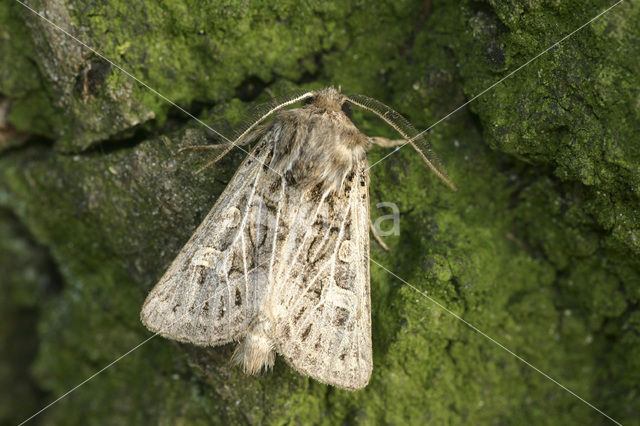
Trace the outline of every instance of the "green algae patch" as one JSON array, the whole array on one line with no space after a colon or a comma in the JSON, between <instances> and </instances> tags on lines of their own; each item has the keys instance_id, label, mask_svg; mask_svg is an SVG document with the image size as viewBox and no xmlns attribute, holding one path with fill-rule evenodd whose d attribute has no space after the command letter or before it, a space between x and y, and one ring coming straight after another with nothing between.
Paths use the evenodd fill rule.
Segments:
<instances>
[{"instance_id":1,"label":"green algae patch","mask_svg":"<svg viewBox=\"0 0 640 426\"><path fill-rule=\"evenodd\" d=\"M640 263L637 254L637 170L638 82L634 70L639 11L626 1L603 18L432 129L427 135L459 190L454 193L434 176L410 147L404 147L371 168L371 219L390 213L378 203L393 202L400 211L400 234L383 237L391 252L371 242L371 280L374 369L370 385L357 393L339 390L299 375L279 358L272 373L250 378L229 363L234 345L204 349L155 337L41 415L44 423L283 424L539 424L602 424L603 417L498 346L497 341L624 424L632 424L638 415ZM180 147L212 142L206 131L115 70L92 56L51 69L51 58L39 58L32 79L17 80L42 99L68 100L64 116L42 131L18 107L13 125L21 130L49 136L53 144L27 143L0 156L0 200L56 266L63 287L37 303L37 356L31 365L38 391L55 398L152 336L137 318L145 296L220 195L244 155L237 149L201 175L192 174L210 158L198 152L173 156ZM315 88L341 84L345 92L373 96L407 116L419 129L428 127L608 6L603 2L435 2L317 4L251 2L245 5L197 6L190 2L157 5L120 3L64 3L69 23L115 61L229 136L242 118L247 98L269 99L259 88L268 84L278 95L293 87ZM354 109L354 122L368 135L394 137L393 131L375 117ZM39 53L54 37L47 34L26 39ZM33 102L18 90L4 93L14 105ZM372 165L390 152L376 147L368 155ZM19 62L30 63L15 50L7 50ZM62 83L52 84L51 73L61 73ZM95 71L103 78L81 80ZM35 29L35 17L22 16Z\"/></svg>"},{"instance_id":2,"label":"green algae patch","mask_svg":"<svg viewBox=\"0 0 640 426\"><path fill-rule=\"evenodd\" d=\"M0 355L0 383L12 385L8 387L2 387L0 394L0 424L16 424L29 416L45 404L50 396L44 392L30 370L39 349L39 340L36 332L39 318L39 311L43 300L55 294L59 283L46 252L34 242L26 230L9 211L0 208L0 268L3 272L2 283L2 297L0 301L0 316L2 320L0 328L0 344L3 349Z\"/></svg>"},{"instance_id":3,"label":"green algae patch","mask_svg":"<svg viewBox=\"0 0 640 426\"><path fill-rule=\"evenodd\" d=\"M0 72L0 93L11 100L12 104L10 109L1 113L7 117L2 117L3 127L6 120L18 131L50 137L54 137L56 127L62 118L58 109L53 105L50 90L39 71L35 61L37 54L34 44L29 36L21 19L20 5L15 2L3 2L0 6ZM0 145L0 150L19 143L10 138L2 138Z\"/></svg>"},{"instance_id":4,"label":"green algae patch","mask_svg":"<svg viewBox=\"0 0 640 426\"><path fill-rule=\"evenodd\" d=\"M162 125L170 111L178 113L170 101L188 110L230 98L243 82L254 80L265 84L277 78L296 80L317 71L315 56L338 42L330 29L354 6L347 4L340 8L317 5L301 5L296 2L280 2L277 7L258 1L251 4L208 5L190 1L161 3L101 2L86 5L81 0L61 3L42 2L45 16L96 51L84 48L33 13L23 8L17 12L32 31L36 54L31 56L52 89L51 100L64 114L56 125L56 149L69 152L82 151L108 138L121 139L124 132L136 127L150 129ZM30 117L19 114L11 119L17 126ZM20 102L24 95L16 92L14 102ZM14 11L22 6L12 5L10 10Z\"/></svg>"},{"instance_id":5,"label":"green algae patch","mask_svg":"<svg viewBox=\"0 0 640 426\"><path fill-rule=\"evenodd\" d=\"M485 142L493 148L535 164L551 168L559 181L582 182L589 199L584 205L621 248L630 249L636 256L640 253L637 205L640 188L639 174L640 150L637 143L631 143L640 130L640 119L637 101L640 76L635 70L637 63L637 48L632 41L640 38L640 24L637 9L632 3L624 2L605 15L538 59L472 104L472 108L482 122ZM565 2L552 5L505 3L490 11L473 2L464 2L462 17L475 27L459 51L460 73L465 91L470 96L478 93L500 78L500 72L514 69L555 43L613 4L608 2L593 1L589 2ZM503 65L499 67L493 60L494 45L499 50ZM460 41L458 33L450 39Z\"/></svg>"}]
</instances>

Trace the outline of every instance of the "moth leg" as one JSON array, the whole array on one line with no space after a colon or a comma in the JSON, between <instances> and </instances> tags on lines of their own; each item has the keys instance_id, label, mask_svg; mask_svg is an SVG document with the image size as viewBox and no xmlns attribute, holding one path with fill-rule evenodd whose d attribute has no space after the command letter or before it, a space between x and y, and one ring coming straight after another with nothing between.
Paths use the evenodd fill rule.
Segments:
<instances>
[{"instance_id":1,"label":"moth leg","mask_svg":"<svg viewBox=\"0 0 640 426\"><path fill-rule=\"evenodd\" d=\"M177 150L174 155L178 156L177 155L182 153L186 151L198 151L205 150L218 149L229 146L227 145L229 144L216 144L212 145L199 145L189 146L183 147Z\"/></svg>"},{"instance_id":2,"label":"moth leg","mask_svg":"<svg viewBox=\"0 0 640 426\"><path fill-rule=\"evenodd\" d=\"M224 149L223 152L200 168L194 173L197 174L214 165L228 154L235 146L243 146L251 143L264 133L268 127L268 125L260 125L252 131L232 142L209 145L201 145L187 146L179 149L174 155L177 155L186 151L199 151L220 149Z\"/></svg>"},{"instance_id":3,"label":"moth leg","mask_svg":"<svg viewBox=\"0 0 640 426\"><path fill-rule=\"evenodd\" d=\"M276 101L277 99L277 98L271 89L267 87L266 86L263 90L270 96L272 101Z\"/></svg>"},{"instance_id":4,"label":"moth leg","mask_svg":"<svg viewBox=\"0 0 640 426\"><path fill-rule=\"evenodd\" d=\"M369 141L373 144L380 146L384 148L390 148L402 146L406 144L411 144L423 160L432 171L448 186L455 191L457 191L457 189L453 183L449 180L447 176L434 167L433 165L425 155L414 143L409 140L401 139L391 140L387 138L381 137L369 137Z\"/></svg>"},{"instance_id":5,"label":"moth leg","mask_svg":"<svg viewBox=\"0 0 640 426\"><path fill-rule=\"evenodd\" d=\"M198 174L207 168L215 164L226 155L229 151L235 144L229 143L223 143L225 144L201 145L187 146L179 149L174 153L174 157L186 151L197 151L214 150L218 149L226 148L224 152L216 157L214 160L210 161L202 167L196 170L195 174Z\"/></svg>"},{"instance_id":6,"label":"moth leg","mask_svg":"<svg viewBox=\"0 0 640 426\"><path fill-rule=\"evenodd\" d=\"M384 148L390 148L403 145L407 143L408 142L404 139L398 139L392 140L387 138L381 137L369 137L370 141L374 144L380 146Z\"/></svg>"},{"instance_id":7,"label":"moth leg","mask_svg":"<svg viewBox=\"0 0 640 426\"><path fill-rule=\"evenodd\" d=\"M370 230L374 238L377 242L385 251L390 252L390 250L387 245L386 245L378 234L373 223L370 218L369 222L370 226Z\"/></svg>"}]
</instances>

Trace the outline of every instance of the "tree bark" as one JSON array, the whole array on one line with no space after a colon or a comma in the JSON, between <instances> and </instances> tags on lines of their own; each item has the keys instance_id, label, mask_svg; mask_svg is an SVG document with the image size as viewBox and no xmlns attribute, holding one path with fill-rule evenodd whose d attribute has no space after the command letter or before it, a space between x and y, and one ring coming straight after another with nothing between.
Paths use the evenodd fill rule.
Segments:
<instances>
[{"instance_id":1,"label":"tree bark","mask_svg":"<svg viewBox=\"0 0 640 426\"><path fill-rule=\"evenodd\" d=\"M631 425L639 419L640 345L640 216L638 212L640 184L640 72L640 8L633 2L623 2L536 59L537 55L615 3L601 0L550 2L495 1L327 2L245 2L203 5L192 2L90 2L78 0L38 0L25 3L41 16L13 0L0 3L0 264L3 270L0 345L8 349L0 359L0 407L0 423L19 423L151 336L137 319L144 298L216 200L244 156L238 149L198 176L193 172L211 158L205 153L173 154L181 147L215 142L215 137L182 109L230 138L251 105L270 100L266 88L281 96L294 89L340 85L344 92L372 96L402 113L420 130L434 125L427 136L459 190L455 193L440 182L409 147L401 149L371 168L371 219L390 213L378 203L393 202L400 209L400 234L384 237L390 253L372 242L371 271L374 371L370 384L361 392L340 391L297 374L279 358L273 373L249 378L228 362L234 345L203 349L154 337L32 420L44 424L390 423L395 424L601 424L606 418L489 340L494 339L616 420ZM366 135L398 138L381 120L356 110L353 120ZM374 147L367 156L372 165L390 152ZM44 19L51 21L105 57L89 50ZM452 312L487 335L472 330Z\"/></svg>"}]
</instances>

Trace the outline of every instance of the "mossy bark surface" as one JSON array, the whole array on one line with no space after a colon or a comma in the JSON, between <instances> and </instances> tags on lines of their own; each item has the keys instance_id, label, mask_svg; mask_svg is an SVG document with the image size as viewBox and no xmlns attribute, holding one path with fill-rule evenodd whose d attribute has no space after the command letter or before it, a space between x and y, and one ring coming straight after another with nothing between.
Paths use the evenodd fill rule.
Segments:
<instances>
[{"instance_id":1,"label":"mossy bark surface","mask_svg":"<svg viewBox=\"0 0 640 426\"><path fill-rule=\"evenodd\" d=\"M456 314L623 424L640 424L640 72L640 4L627 0L432 128L428 136L459 190L454 193L435 178L411 149L403 148L371 169L371 218L390 213L377 203L394 202L400 209L400 234L385 237L390 253L373 243L371 272L374 370L370 384L358 393L335 389L297 374L279 358L272 373L250 378L228 362L234 347L200 348L154 337L33 420L41 424L352 424L604 424L606 418L451 315ZM344 92L371 95L402 113L418 128L427 128L610 6L613 1L540 1L272 2L262 1L207 3L185 0L162 2L35 0L26 4L114 62L104 61L14 0L0 3L0 220L1 314L0 355L0 423L16 424L152 336L137 319L143 299L219 196L245 154L238 149L200 175L193 172L210 158L200 154L173 155L182 146L213 142L201 125L121 71L121 67L223 134L230 135L250 106L269 99L265 87L277 94L340 84ZM367 135L395 136L379 119L354 110L354 121ZM372 165L389 153L376 147L368 155Z\"/></svg>"}]
</instances>

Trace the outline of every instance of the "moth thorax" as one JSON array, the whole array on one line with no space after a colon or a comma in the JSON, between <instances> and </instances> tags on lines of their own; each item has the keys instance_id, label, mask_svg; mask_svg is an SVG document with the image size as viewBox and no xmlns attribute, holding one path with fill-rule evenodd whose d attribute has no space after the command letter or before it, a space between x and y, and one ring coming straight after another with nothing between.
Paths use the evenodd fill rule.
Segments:
<instances>
[{"instance_id":1,"label":"moth thorax","mask_svg":"<svg viewBox=\"0 0 640 426\"><path fill-rule=\"evenodd\" d=\"M243 370L246 374L258 374L263 368L266 370L273 368L275 360L275 355L273 341L268 335L266 331L269 327L268 321L259 321L248 330L243 341L237 345L232 358L232 361L242 366Z\"/></svg>"},{"instance_id":2,"label":"moth thorax","mask_svg":"<svg viewBox=\"0 0 640 426\"><path fill-rule=\"evenodd\" d=\"M357 129L349 119L341 111L331 108L325 109L312 105L306 108L281 112L274 123L274 133L280 136L275 145L273 166L288 178L290 184L300 185L303 189L310 189L320 184L323 190L338 190L342 185L344 179L353 169L355 165L363 160L369 147L369 139Z\"/></svg>"}]
</instances>

